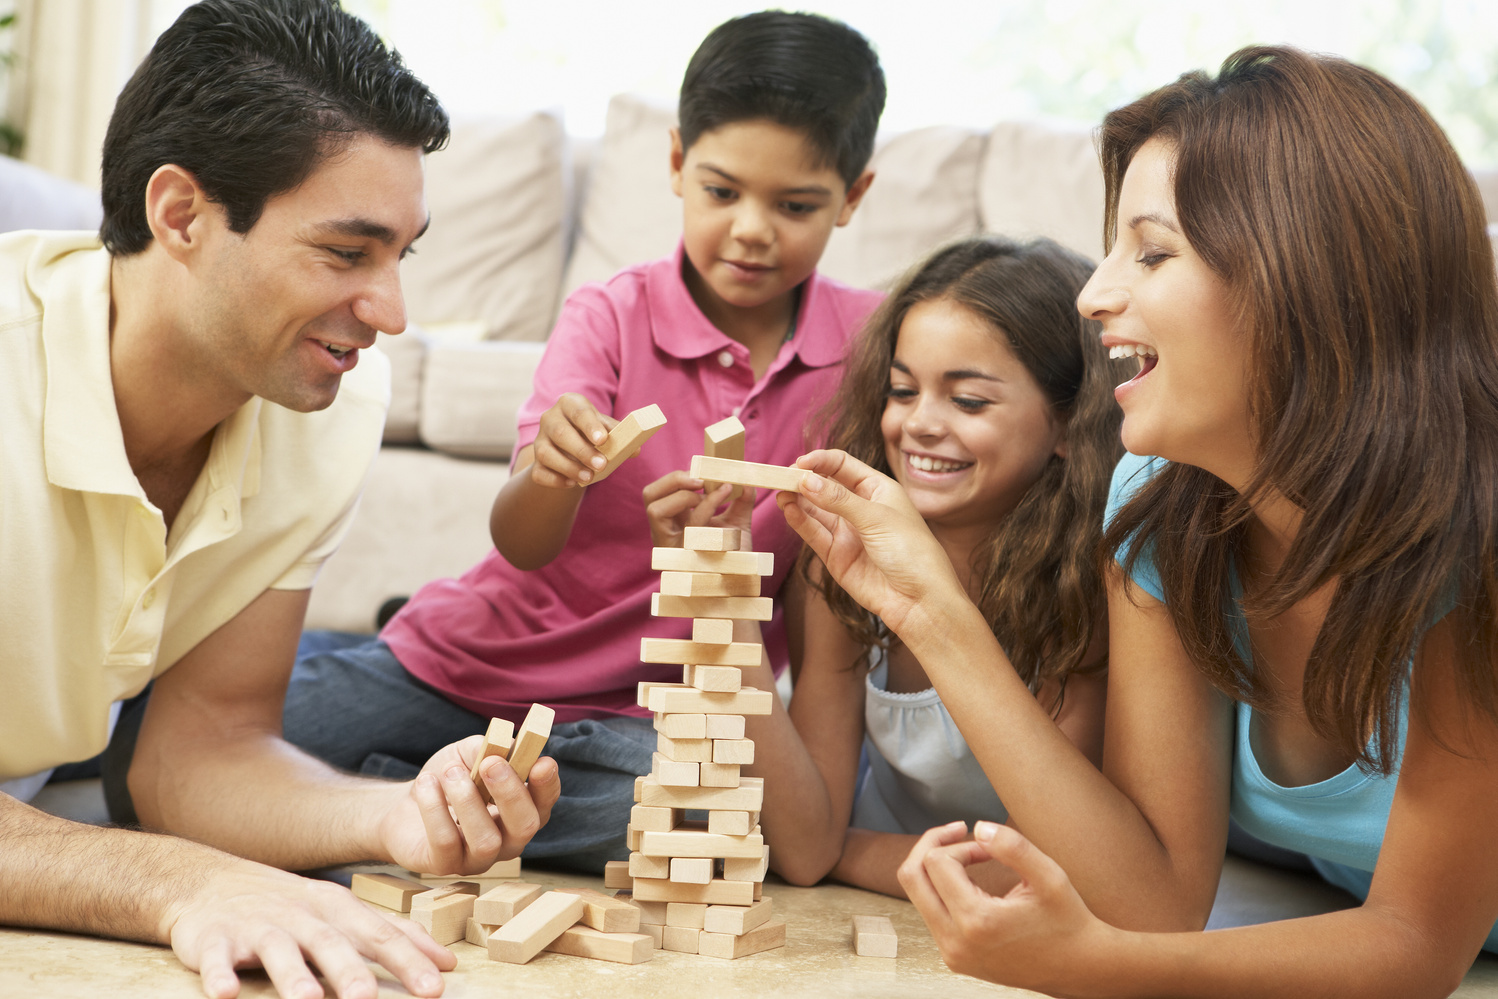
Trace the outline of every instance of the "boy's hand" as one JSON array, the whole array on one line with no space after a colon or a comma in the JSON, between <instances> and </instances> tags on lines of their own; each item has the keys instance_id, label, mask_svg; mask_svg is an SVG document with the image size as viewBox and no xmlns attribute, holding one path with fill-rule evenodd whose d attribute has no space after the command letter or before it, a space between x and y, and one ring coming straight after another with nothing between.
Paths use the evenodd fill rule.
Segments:
<instances>
[{"instance_id":1,"label":"boy's hand","mask_svg":"<svg viewBox=\"0 0 1498 999\"><path fill-rule=\"evenodd\" d=\"M704 481L691 477L686 470L676 470L647 485L642 491L653 542L656 547L681 547L685 527L693 526L737 527L746 530L750 529L755 490L746 488L738 499L729 504L721 513L716 512L727 502L733 488L731 484L719 484L712 492L703 493Z\"/></svg>"},{"instance_id":2,"label":"boy's hand","mask_svg":"<svg viewBox=\"0 0 1498 999\"><path fill-rule=\"evenodd\" d=\"M566 392L542 415L533 448L534 461L530 467L531 478L536 484L553 488L567 488L587 485L608 462L596 446L603 443L612 428L618 421L599 412L594 405L581 395Z\"/></svg>"}]
</instances>

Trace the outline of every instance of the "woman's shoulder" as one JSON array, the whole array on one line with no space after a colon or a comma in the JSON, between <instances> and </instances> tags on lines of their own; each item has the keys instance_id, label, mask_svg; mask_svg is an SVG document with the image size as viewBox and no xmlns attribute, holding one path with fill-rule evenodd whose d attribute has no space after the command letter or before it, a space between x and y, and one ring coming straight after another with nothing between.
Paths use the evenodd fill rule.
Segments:
<instances>
[{"instance_id":1,"label":"woman's shoulder","mask_svg":"<svg viewBox=\"0 0 1498 999\"><path fill-rule=\"evenodd\" d=\"M1154 476L1168 464L1165 459L1148 455L1137 455L1125 452L1115 468L1110 487L1105 516L1105 524L1110 524L1120 509Z\"/></svg>"}]
</instances>

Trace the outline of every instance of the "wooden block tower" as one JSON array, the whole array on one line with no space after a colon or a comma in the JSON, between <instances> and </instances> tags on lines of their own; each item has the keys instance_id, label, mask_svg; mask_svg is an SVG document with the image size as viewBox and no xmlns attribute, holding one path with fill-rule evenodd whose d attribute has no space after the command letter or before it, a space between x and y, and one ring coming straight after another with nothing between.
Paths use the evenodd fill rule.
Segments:
<instances>
[{"instance_id":1,"label":"wooden block tower","mask_svg":"<svg viewBox=\"0 0 1498 999\"><path fill-rule=\"evenodd\" d=\"M753 762L754 743L745 737L745 716L770 714L774 694L742 685L740 668L761 663L762 644L733 641L733 619L769 621L773 602L759 595L761 578L773 571L773 554L748 551L748 534L733 528L686 528L684 548L654 548L652 568L662 571L662 590L652 598L656 616L693 617L692 640L642 638L642 661L683 664L682 683L640 683L639 704L654 712L658 739L652 774L638 780L628 835L633 898L664 949L731 959L784 945L785 921L771 919L771 901L760 896L769 856L757 822L763 799L763 778L740 777L740 766ZM686 810L706 810L707 820L685 820Z\"/></svg>"}]
</instances>

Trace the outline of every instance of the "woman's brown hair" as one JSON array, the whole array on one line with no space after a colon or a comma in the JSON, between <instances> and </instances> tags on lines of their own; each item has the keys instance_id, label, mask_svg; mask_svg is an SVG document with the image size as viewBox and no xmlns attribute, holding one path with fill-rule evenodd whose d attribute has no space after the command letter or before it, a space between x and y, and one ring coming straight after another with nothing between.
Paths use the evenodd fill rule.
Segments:
<instances>
[{"instance_id":1,"label":"woman's brown hair","mask_svg":"<svg viewBox=\"0 0 1498 999\"><path fill-rule=\"evenodd\" d=\"M1110 362L1100 342L1100 325L1079 315L1074 301L1094 269L1092 262L1046 238L1022 244L998 236L966 240L944 248L920 265L872 316L853 348L840 388L822 415L829 446L844 450L885 474L891 474L880 427L900 327L912 306L942 299L966 308L989 325L1032 374L1065 427L1067 457L1052 456L1038 479L973 554L976 603L1022 679L1033 689L1079 668L1100 668L1105 661L1083 663L1096 627L1105 620L1104 589L1095 561L1111 470L1123 452L1118 433L1120 416L1111 394L1113 385L1128 378L1127 365ZM884 627L824 573L815 573L809 557L802 568L855 638L869 648L888 640Z\"/></svg>"},{"instance_id":2,"label":"woman's brown hair","mask_svg":"<svg viewBox=\"0 0 1498 999\"><path fill-rule=\"evenodd\" d=\"M1390 773L1397 764L1399 721L1409 668L1425 629L1455 600L1459 681L1471 702L1496 717L1494 671L1498 634L1495 517L1498 498L1498 283L1477 190L1439 127L1413 98L1377 73L1338 59L1281 47L1250 47L1229 56L1216 79L1194 72L1106 116L1100 133L1109 240L1117 227L1120 186L1133 155L1150 138L1173 147L1175 211L1192 247L1227 286L1249 347L1251 429L1257 450L1254 475L1242 495L1200 468L1170 462L1125 505L1106 532L1105 548L1130 571L1143 550L1153 558L1176 629L1188 653L1216 687L1259 708L1274 709L1273 691L1233 647L1227 600L1254 499L1275 490L1304 510L1299 532L1273 578L1244 595L1242 611L1251 618L1272 618L1328 584L1336 584L1329 610L1309 656L1301 695L1311 727L1370 771Z\"/></svg>"}]
</instances>

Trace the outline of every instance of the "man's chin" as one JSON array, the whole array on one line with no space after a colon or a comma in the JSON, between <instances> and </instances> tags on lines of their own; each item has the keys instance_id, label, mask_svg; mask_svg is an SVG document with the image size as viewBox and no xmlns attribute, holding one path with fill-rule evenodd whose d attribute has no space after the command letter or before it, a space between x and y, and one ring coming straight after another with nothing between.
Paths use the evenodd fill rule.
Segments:
<instances>
[{"instance_id":1,"label":"man's chin","mask_svg":"<svg viewBox=\"0 0 1498 999\"><path fill-rule=\"evenodd\" d=\"M266 401L295 412L310 413L327 409L336 399L342 375L337 375L317 386L301 386L295 389L280 389L266 393L261 396Z\"/></svg>"}]
</instances>

